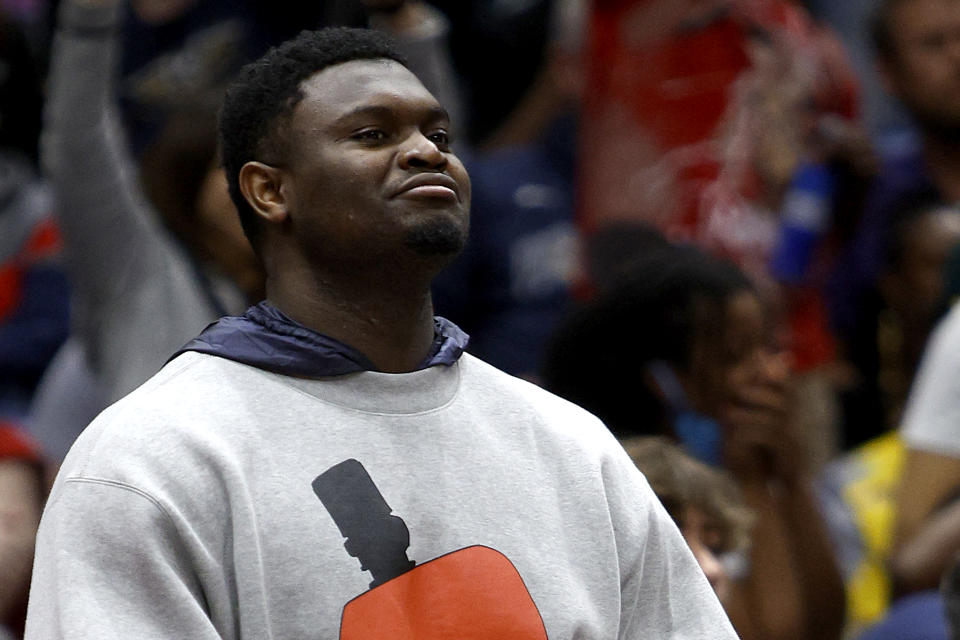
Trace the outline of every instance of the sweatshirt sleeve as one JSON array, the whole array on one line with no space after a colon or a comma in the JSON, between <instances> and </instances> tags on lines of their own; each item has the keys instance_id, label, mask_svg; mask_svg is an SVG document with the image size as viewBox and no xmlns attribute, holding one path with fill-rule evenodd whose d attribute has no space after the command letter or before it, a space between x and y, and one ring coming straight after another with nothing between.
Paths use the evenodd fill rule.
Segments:
<instances>
[{"instance_id":1,"label":"sweatshirt sleeve","mask_svg":"<svg viewBox=\"0 0 960 640\"><path fill-rule=\"evenodd\" d=\"M214 640L222 637L208 615L200 580L189 564L190 553L182 543L182 534L160 504L146 493L120 482L72 477L56 488L44 513L39 531L25 638L29 640L97 640L189 638L193 640Z\"/></svg>"},{"instance_id":2,"label":"sweatshirt sleeve","mask_svg":"<svg viewBox=\"0 0 960 640\"><path fill-rule=\"evenodd\" d=\"M607 497L616 538L620 567L621 591L621 608L619 640L639 640L643 638L654 638L694 640L734 640L737 636L726 614L675 524L643 477L623 451L616 451L604 468Z\"/></svg>"}]
</instances>

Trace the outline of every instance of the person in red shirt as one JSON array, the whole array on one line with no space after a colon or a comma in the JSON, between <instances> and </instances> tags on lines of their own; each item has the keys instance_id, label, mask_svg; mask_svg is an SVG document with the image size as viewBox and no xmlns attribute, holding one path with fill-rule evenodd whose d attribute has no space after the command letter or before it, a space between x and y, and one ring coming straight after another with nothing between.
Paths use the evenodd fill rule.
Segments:
<instances>
[{"instance_id":1,"label":"person in red shirt","mask_svg":"<svg viewBox=\"0 0 960 640\"><path fill-rule=\"evenodd\" d=\"M821 298L804 288L817 282L819 248L838 214L832 211L835 187L826 165L838 155L860 158L863 138L859 137L857 84L838 42L800 7L786 0L597 0L590 15L586 47L586 87L582 104L578 212L579 226L589 240L597 230L622 222L653 224L672 240L689 242L734 262L764 289L780 290L785 282L791 290L784 301L787 331L798 370L811 370L833 359L834 351ZM802 246L782 248L790 219L791 188L810 188L810 173L821 207L800 219L817 222Z\"/></svg>"}]
</instances>

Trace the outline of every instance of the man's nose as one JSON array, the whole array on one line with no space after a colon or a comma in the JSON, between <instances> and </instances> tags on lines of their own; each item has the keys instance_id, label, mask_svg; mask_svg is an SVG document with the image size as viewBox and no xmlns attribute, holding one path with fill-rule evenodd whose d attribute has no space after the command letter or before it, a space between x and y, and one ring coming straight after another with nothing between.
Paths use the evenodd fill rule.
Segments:
<instances>
[{"instance_id":1,"label":"man's nose","mask_svg":"<svg viewBox=\"0 0 960 640\"><path fill-rule=\"evenodd\" d=\"M411 136L400 153L399 162L402 169L421 168L436 170L442 170L447 164L446 154L431 140L418 131Z\"/></svg>"}]
</instances>

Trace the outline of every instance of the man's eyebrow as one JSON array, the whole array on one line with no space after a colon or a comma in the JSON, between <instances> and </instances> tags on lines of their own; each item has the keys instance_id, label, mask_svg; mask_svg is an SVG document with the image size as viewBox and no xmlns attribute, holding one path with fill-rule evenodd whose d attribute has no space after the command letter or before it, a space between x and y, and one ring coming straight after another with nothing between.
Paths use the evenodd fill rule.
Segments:
<instances>
[{"instance_id":1,"label":"man's eyebrow","mask_svg":"<svg viewBox=\"0 0 960 640\"><path fill-rule=\"evenodd\" d=\"M350 110L339 117L333 123L335 126L352 119L365 116L377 118L390 118L396 115L396 109L382 105L370 104L365 104ZM435 121L438 120L450 121L449 113L442 107L438 105L433 105L423 111L423 120Z\"/></svg>"}]
</instances>

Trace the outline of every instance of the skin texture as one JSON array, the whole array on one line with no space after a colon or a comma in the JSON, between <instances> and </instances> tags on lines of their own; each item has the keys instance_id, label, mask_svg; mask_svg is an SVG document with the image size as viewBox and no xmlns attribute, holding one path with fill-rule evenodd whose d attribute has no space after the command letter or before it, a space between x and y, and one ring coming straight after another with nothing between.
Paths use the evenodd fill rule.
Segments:
<instances>
[{"instance_id":1,"label":"skin texture","mask_svg":"<svg viewBox=\"0 0 960 640\"><path fill-rule=\"evenodd\" d=\"M358 60L330 66L301 83L304 97L295 108L289 124L283 157L248 163L240 171L240 187L249 204L266 223L261 251L267 276L267 298L299 322L359 349L383 372L413 371L426 355L433 338L432 307L429 290L431 279L462 247L468 231L470 184L465 168L449 147L449 123L446 113L412 73L397 62L382 60Z\"/></svg>"},{"instance_id":2,"label":"skin texture","mask_svg":"<svg viewBox=\"0 0 960 640\"><path fill-rule=\"evenodd\" d=\"M762 380L764 372L759 369L762 364L762 357L768 351L765 337L768 333L763 309L760 302L752 292L744 291L731 297L723 311L725 317L721 323L701 322L702 328L694 338L691 366L686 377L691 400L700 412L709 415L720 415L734 406L738 396L750 393L754 382ZM720 335L712 335L719 327Z\"/></svg>"}]
</instances>

